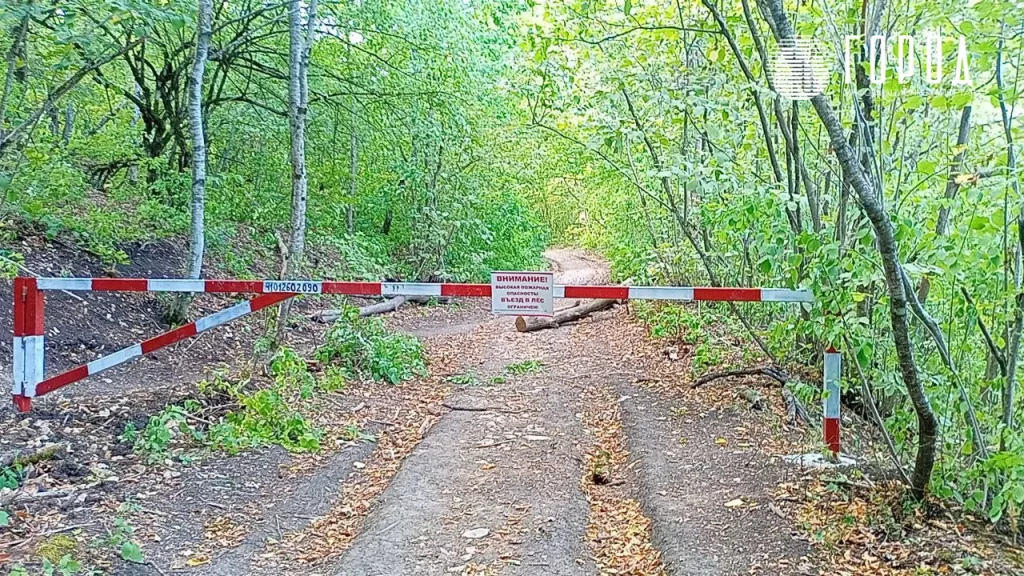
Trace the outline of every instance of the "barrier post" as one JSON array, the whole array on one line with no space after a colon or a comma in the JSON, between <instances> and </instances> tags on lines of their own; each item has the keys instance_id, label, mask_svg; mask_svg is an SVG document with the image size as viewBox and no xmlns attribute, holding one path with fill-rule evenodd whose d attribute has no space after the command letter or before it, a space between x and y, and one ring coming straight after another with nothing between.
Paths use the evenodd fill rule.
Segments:
<instances>
[{"instance_id":1,"label":"barrier post","mask_svg":"<svg viewBox=\"0 0 1024 576\"><path fill-rule=\"evenodd\" d=\"M28 412L31 407L31 399L36 396L36 385L42 380L44 373L44 295L38 288L36 279L19 277L14 280L14 329L13 348L14 352L13 373L13 399L18 412Z\"/></svg>"},{"instance_id":2,"label":"barrier post","mask_svg":"<svg viewBox=\"0 0 1024 576\"><path fill-rule=\"evenodd\" d=\"M824 366L823 370L824 388L824 407L824 441L834 456L838 456L840 452L840 400L841 354L831 347L824 354Z\"/></svg>"}]
</instances>

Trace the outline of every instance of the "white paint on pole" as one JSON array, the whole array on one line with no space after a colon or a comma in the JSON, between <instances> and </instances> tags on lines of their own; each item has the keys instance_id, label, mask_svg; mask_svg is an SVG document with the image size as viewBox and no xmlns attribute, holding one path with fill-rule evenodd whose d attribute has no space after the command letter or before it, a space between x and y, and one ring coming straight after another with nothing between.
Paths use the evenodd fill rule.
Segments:
<instances>
[{"instance_id":1,"label":"white paint on pole","mask_svg":"<svg viewBox=\"0 0 1024 576\"><path fill-rule=\"evenodd\" d=\"M322 281L296 280L265 280L263 283L263 293L276 293L285 292L307 294L322 294Z\"/></svg>"},{"instance_id":2,"label":"white paint on pole","mask_svg":"<svg viewBox=\"0 0 1024 576\"><path fill-rule=\"evenodd\" d=\"M813 294L810 290L804 289L791 289L761 288L761 301L770 302L803 302L814 303L814 298Z\"/></svg>"},{"instance_id":3,"label":"white paint on pole","mask_svg":"<svg viewBox=\"0 0 1024 576\"><path fill-rule=\"evenodd\" d=\"M142 356L142 351L141 344L135 344L88 363L88 374L93 375L112 367L128 361L136 357Z\"/></svg>"},{"instance_id":4,"label":"white paint on pole","mask_svg":"<svg viewBox=\"0 0 1024 576\"><path fill-rule=\"evenodd\" d=\"M251 302L247 300L208 316L198 319L195 323L197 333L201 332L228 322L251 313Z\"/></svg>"},{"instance_id":5,"label":"white paint on pole","mask_svg":"<svg viewBox=\"0 0 1024 576\"><path fill-rule=\"evenodd\" d=\"M666 300L683 301L688 302L694 300L694 289L691 287L672 287L650 286L639 286L635 287L629 287L629 299L643 299Z\"/></svg>"},{"instance_id":6,"label":"white paint on pole","mask_svg":"<svg viewBox=\"0 0 1024 576\"><path fill-rule=\"evenodd\" d=\"M205 281L200 279L148 279L147 286L149 291L162 292L179 292L198 293L205 292Z\"/></svg>"},{"instance_id":7,"label":"white paint on pole","mask_svg":"<svg viewBox=\"0 0 1024 576\"><path fill-rule=\"evenodd\" d=\"M22 366L24 375L23 386L23 395L31 398L36 396L36 385L42 381L44 373L44 345L44 336L40 335L22 336L23 349L24 353Z\"/></svg>"},{"instance_id":8,"label":"white paint on pole","mask_svg":"<svg viewBox=\"0 0 1024 576\"><path fill-rule=\"evenodd\" d=\"M386 296L423 296L438 297L442 296L441 288L441 284L433 283L416 283L394 282L381 282L381 295Z\"/></svg>"},{"instance_id":9,"label":"white paint on pole","mask_svg":"<svg viewBox=\"0 0 1024 576\"><path fill-rule=\"evenodd\" d=\"M58 290L81 291L92 291L92 278L37 278L37 286L39 290Z\"/></svg>"},{"instance_id":10,"label":"white paint on pole","mask_svg":"<svg viewBox=\"0 0 1024 576\"><path fill-rule=\"evenodd\" d=\"M834 418L838 419L840 416L840 392L841 354L834 352L824 352L824 384L825 390L824 407L824 416L827 418Z\"/></svg>"},{"instance_id":11,"label":"white paint on pole","mask_svg":"<svg viewBox=\"0 0 1024 576\"><path fill-rule=\"evenodd\" d=\"M553 272L493 272L491 276L491 295L492 313L499 315L534 316L552 316L554 309L554 283Z\"/></svg>"},{"instance_id":12,"label":"white paint on pole","mask_svg":"<svg viewBox=\"0 0 1024 576\"><path fill-rule=\"evenodd\" d=\"M12 395L24 395L25 369L25 346L23 337L15 336L13 339L13 380Z\"/></svg>"}]
</instances>

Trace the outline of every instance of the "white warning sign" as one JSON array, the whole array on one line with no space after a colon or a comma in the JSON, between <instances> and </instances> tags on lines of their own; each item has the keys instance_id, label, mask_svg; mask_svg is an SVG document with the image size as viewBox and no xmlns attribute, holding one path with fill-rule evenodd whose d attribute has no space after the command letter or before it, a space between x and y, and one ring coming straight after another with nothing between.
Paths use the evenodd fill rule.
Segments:
<instances>
[{"instance_id":1,"label":"white warning sign","mask_svg":"<svg viewBox=\"0 0 1024 576\"><path fill-rule=\"evenodd\" d=\"M491 281L492 313L502 315L533 316L552 316L554 308L554 285L553 272L492 272Z\"/></svg>"}]
</instances>

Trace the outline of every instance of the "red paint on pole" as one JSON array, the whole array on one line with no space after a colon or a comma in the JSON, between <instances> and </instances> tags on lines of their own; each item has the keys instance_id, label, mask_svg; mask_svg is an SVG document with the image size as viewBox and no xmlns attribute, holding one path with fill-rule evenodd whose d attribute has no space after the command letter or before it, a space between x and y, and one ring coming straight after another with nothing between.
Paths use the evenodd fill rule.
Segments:
<instances>
[{"instance_id":1,"label":"red paint on pole","mask_svg":"<svg viewBox=\"0 0 1024 576\"><path fill-rule=\"evenodd\" d=\"M322 293L327 294L362 295L373 296L381 294L381 282L350 282L332 281L330 282L324 282L322 286Z\"/></svg>"},{"instance_id":2,"label":"red paint on pole","mask_svg":"<svg viewBox=\"0 0 1024 576\"><path fill-rule=\"evenodd\" d=\"M441 296L448 296L481 297L487 297L491 296L491 284L448 284L446 283L441 285Z\"/></svg>"},{"instance_id":3,"label":"red paint on pole","mask_svg":"<svg viewBox=\"0 0 1024 576\"><path fill-rule=\"evenodd\" d=\"M130 279L108 278L96 278L92 280L92 290L97 291L128 291L143 292L148 291L148 281L144 279Z\"/></svg>"},{"instance_id":4,"label":"red paint on pole","mask_svg":"<svg viewBox=\"0 0 1024 576\"><path fill-rule=\"evenodd\" d=\"M41 396L72 383L85 378L89 375L87 365L82 365L51 378L44 380L37 385L36 390L37 396Z\"/></svg>"},{"instance_id":5,"label":"red paint on pole","mask_svg":"<svg viewBox=\"0 0 1024 576\"><path fill-rule=\"evenodd\" d=\"M629 298L629 286L564 286L564 298L589 298L612 299L618 299L625 300Z\"/></svg>"},{"instance_id":6,"label":"red paint on pole","mask_svg":"<svg viewBox=\"0 0 1024 576\"><path fill-rule=\"evenodd\" d=\"M25 413L31 411L31 398L21 395L13 395L13 401L17 412L21 413Z\"/></svg>"},{"instance_id":7,"label":"red paint on pole","mask_svg":"<svg viewBox=\"0 0 1024 576\"><path fill-rule=\"evenodd\" d=\"M25 315L23 327L26 335L36 335L41 336L45 334L44 319L44 295L42 291L38 290L37 283L35 278L28 278L26 284L26 298Z\"/></svg>"},{"instance_id":8,"label":"red paint on pole","mask_svg":"<svg viewBox=\"0 0 1024 576\"><path fill-rule=\"evenodd\" d=\"M195 324L191 323L180 327L176 329L146 340L141 343L141 350L143 354L147 354L151 352L195 335L197 333Z\"/></svg>"},{"instance_id":9,"label":"red paint on pole","mask_svg":"<svg viewBox=\"0 0 1024 576\"><path fill-rule=\"evenodd\" d=\"M833 454L840 454L840 429L841 427L839 418L824 418L824 441L825 443Z\"/></svg>"},{"instance_id":10,"label":"red paint on pole","mask_svg":"<svg viewBox=\"0 0 1024 576\"><path fill-rule=\"evenodd\" d=\"M13 287L13 306L14 310L13 329L13 333L14 337L20 337L26 335L25 330L25 314L26 304L25 299L27 291L27 282L28 278L15 277Z\"/></svg>"},{"instance_id":11,"label":"red paint on pole","mask_svg":"<svg viewBox=\"0 0 1024 576\"><path fill-rule=\"evenodd\" d=\"M258 296L250 301L250 314L288 299L296 295L293 293L275 293Z\"/></svg>"},{"instance_id":12,"label":"red paint on pole","mask_svg":"<svg viewBox=\"0 0 1024 576\"><path fill-rule=\"evenodd\" d=\"M694 287L694 301L761 301L761 288L728 288L714 287L698 288Z\"/></svg>"}]
</instances>

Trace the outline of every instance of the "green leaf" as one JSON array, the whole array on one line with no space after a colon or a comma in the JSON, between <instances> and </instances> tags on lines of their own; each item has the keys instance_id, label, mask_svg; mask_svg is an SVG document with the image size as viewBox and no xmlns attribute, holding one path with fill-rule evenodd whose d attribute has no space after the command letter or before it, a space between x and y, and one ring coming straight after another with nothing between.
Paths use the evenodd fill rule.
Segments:
<instances>
[{"instance_id":1,"label":"green leaf","mask_svg":"<svg viewBox=\"0 0 1024 576\"><path fill-rule=\"evenodd\" d=\"M122 544L120 552L122 559L129 562L140 564L145 562L144 556L139 545L132 541L127 541Z\"/></svg>"},{"instance_id":2,"label":"green leaf","mask_svg":"<svg viewBox=\"0 0 1024 576\"><path fill-rule=\"evenodd\" d=\"M624 14L628 17L630 14L632 6L632 4L631 0L624 0L624 4L623 8Z\"/></svg>"},{"instance_id":3,"label":"green leaf","mask_svg":"<svg viewBox=\"0 0 1024 576\"><path fill-rule=\"evenodd\" d=\"M10 519L9 515L6 511L0 510L0 527L7 527L10 523Z\"/></svg>"},{"instance_id":4,"label":"green leaf","mask_svg":"<svg viewBox=\"0 0 1024 576\"><path fill-rule=\"evenodd\" d=\"M931 161L922 161L917 164L917 172L922 174L929 175L934 174L936 170L937 166L935 162Z\"/></svg>"},{"instance_id":5,"label":"green leaf","mask_svg":"<svg viewBox=\"0 0 1024 576\"><path fill-rule=\"evenodd\" d=\"M918 95L914 95L907 99L904 106L907 110L912 110L918 108L923 104L925 100L923 96Z\"/></svg>"}]
</instances>

